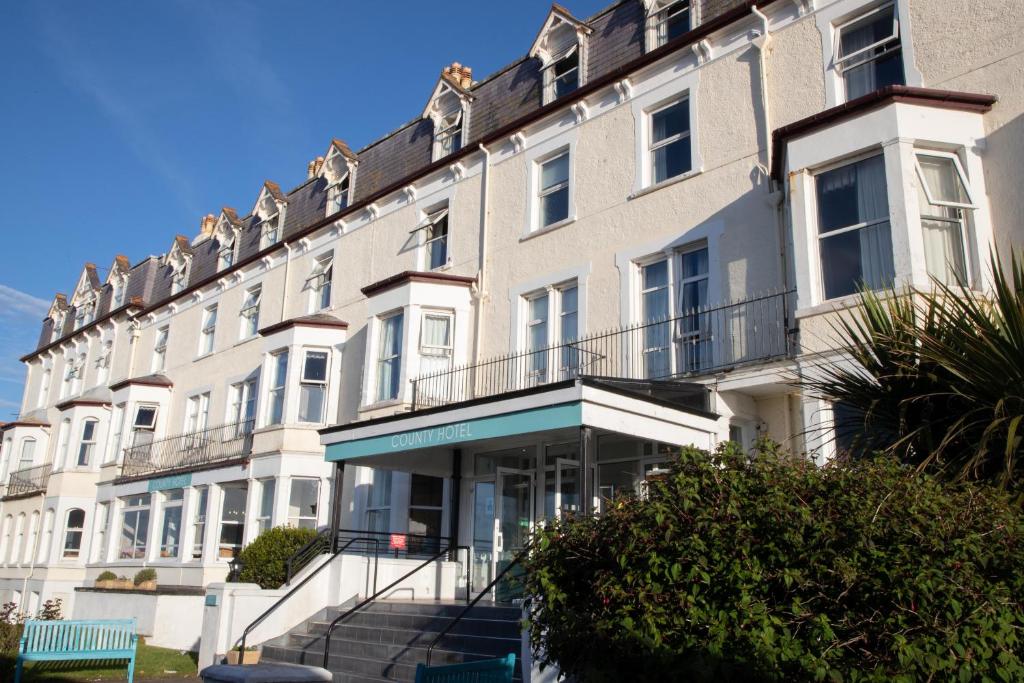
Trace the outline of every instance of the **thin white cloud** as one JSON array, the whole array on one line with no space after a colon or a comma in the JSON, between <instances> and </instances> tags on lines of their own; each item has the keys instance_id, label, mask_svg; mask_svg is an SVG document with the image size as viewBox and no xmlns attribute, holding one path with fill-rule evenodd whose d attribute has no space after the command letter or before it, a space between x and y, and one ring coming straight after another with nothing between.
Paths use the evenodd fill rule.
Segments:
<instances>
[{"instance_id":1,"label":"thin white cloud","mask_svg":"<svg viewBox=\"0 0 1024 683\"><path fill-rule=\"evenodd\" d=\"M50 303L42 299L8 286L0 284L0 317L29 317L41 320L45 317L49 309Z\"/></svg>"},{"instance_id":2,"label":"thin white cloud","mask_svg":"<svg viewBox=\"0 0 1024 683\"><path fill-rule=\"evenodd\" d=\"M167 155L146 118L130 97L124 96L116 84L116 79L104 70L79 43L74 32L68 28L66 19L51 5L47 5L40 22L40 30L45 39L45 53L52 58L59 73L69 84L93 100L98 110L109 119L142 163L148 166L158 175L162 177L187 210L193 214L199 214L200 210L192 180Z\"/></svg>"}]
</instances>

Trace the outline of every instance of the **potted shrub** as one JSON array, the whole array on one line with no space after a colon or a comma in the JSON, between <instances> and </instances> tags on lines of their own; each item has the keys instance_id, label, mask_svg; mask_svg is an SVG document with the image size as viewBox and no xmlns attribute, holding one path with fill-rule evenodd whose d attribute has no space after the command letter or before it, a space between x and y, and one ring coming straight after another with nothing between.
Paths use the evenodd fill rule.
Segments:
<instances>
[{"instance_id":1,"label":"potted shrub","mask_svg":"<svg viewBox=\"0 0 1024 683\"><path fill-rule=\"evenodd\" d=\"M122 575L113 580L111 588L124 590L128 590L133 589L134 585L131 579L124 575Z\"/></svg>"},{"instance_id":2,"label":"potted shrub","mask_svg":"<svg viewBox=\"0 0 1024 683\"><path fill-rule=\"evenodd\" d=\"M157 587L157 574L155 570L151 568L145 568L136 573L134 580L134 587L138 590L142 590L155 591Z\"/></svg>"},{"instance_id":3,"label":"potted shrub","mask_svg":"<svg viewBox=\"0 0 1024 683\"><path fill-rule=\"evenodd\" d=\"M243 652L240 648L240 646L236 646L229 651L226 656L227 663L230 665L248 665L257 664L260 659L260 651L257 645L247 647Z\"/></svg>"},{"instance_id":4,"label":"potted shrub","mask_svg":"<svg viewBox=\"0 0 1024 683\"><path fill-rule=\"evenodd\" d=\"M104 571L98 575L95 581L95 588L107 589L114 588L117 577L112 571Z\"/></svg>"}]
</instances>

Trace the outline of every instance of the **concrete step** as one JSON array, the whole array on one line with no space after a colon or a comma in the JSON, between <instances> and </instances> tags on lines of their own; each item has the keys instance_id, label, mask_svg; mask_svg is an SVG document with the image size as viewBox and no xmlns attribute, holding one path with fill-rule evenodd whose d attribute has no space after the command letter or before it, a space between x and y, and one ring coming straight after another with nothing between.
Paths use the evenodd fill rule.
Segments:
<instances>
[{"instance_id":1,"label":"concrete step","mask_svg":"<svg viewBox=\"0 0 1024 683\"><path fill-rule=\"evenodd\" d=\"M414 632L406 632L397 636L389 642L385 642L385 635L380 642L351 639L348 633L339 629L331 638L331 653L349 654L353 655L364 654L370 657L382 659L392 659L406 651L414 651L424 655L434 638L423 636ZM510 639L464 636L444 637L434 650L444 650L481 656L485 658L505 656L508 652L518 652L522 642L518 639ZM271 644L283 647L298 648L308 651L322 653L324 648L324 636L293 632Z\"/></svg>"},{"instance_id":2,"label":"concrete step","mask_svg":"<svg viewBox=\"0 0 1024 683\"><path fill-rule=\"evenodd\" d=\"M362 608L359 612L368 613L390 613L430 615L448 617L458 616L465 608L467 604L460 602L378 600ZM465 618L504 619L513 619L518 620L522 618L522 609L516 606L486 602L476 603ZM352 606L327 607L327 613L337 616L347 611Z\"/></svg>"},{"instance_id":3,"label":"concrete step","mask_svg":"<svg viewBox=\"0 0 1024 683\"><path fill-rule=\"evenodd\" d=\"M454 617L440 617L425 615L410 615L391 613L374 614L366 613L357 613L340 622L334 631L342 628L363 629L384 629L436 634L451 626L450 635L472 635L511 638L520 638L521 626L518 620L466 619L456 622ZM314 619L306 622L304 631L311 633L326 633L333 620Z\"/></svg>"}]
</instances>

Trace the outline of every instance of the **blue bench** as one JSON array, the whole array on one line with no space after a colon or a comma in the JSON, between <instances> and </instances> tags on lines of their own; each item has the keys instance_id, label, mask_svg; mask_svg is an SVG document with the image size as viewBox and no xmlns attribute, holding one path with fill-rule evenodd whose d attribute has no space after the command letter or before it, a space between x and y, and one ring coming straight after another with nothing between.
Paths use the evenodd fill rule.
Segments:
<instances>
[{"instance_id":1,"label":"blue bench","mask_svg":"<svg viewBox=\"0 0 1024 683\"><path fill-rule=\"evenodd\" d=\"M512 683L516 658L516 654L509 654L506 658L479 661L434 667L428 667L421 663L417 665L415 683Z\"/></svg>"},{"instance_id":2,"label":"blue bench","mask_svg":"<svg viewBox=\"0 0 1024 683\"><path fill-rule=\"evenodd\" d=\"M137 637L135 619L117 620L30 620L25 622L16 664L15 683L20 683L25 661L107 660L128 659L127 681L132 683L135 663Z\"/></svg>"}]
</instances>

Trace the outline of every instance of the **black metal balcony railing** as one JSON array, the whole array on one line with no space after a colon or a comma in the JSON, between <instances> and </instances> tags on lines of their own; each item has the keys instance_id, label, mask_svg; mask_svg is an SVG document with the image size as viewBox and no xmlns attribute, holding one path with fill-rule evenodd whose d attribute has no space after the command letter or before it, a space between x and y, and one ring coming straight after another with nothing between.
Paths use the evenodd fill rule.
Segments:
<instances>
[{"instance_id":1,"label":"black metal balcony railing","mask_svg":"<svg viewBox=\"0 0 1024 683\"><path fill-rule=\"evenodd\" d=\"M122 478L143 476L168 471L193 469L214 463L242 458L250 454L252 450L252 436L254 421L250 420L178 435L126 448L121 474Z\"/></svg>"},{"instance_id":2,"label":"black metal balcony railing","mask_svg":"<svg viewBox=\"0 0 1024 683\"><path fill-rule=\"evenodd\" d=\"M698 309L673 318L619 328L550 347L497 357L483 362L424 375L412 380L413 410L446 405L533 387L583 376L641 380L666 380L698 377L736 367L788 357L794 352L793 305L795 293L789 290L718 306Z\"/></svg>"},{"instance_id":3,"label":"black metal balcony railing","mask_svg":"<svg viewBox=\"0 0 1024 683\"><path fill-rule=\"evenodd\" d=\"M6 496L13 496L45 491L52 468L51 463L22 469L10 473Z\"/></svg>"}]
</instances>

